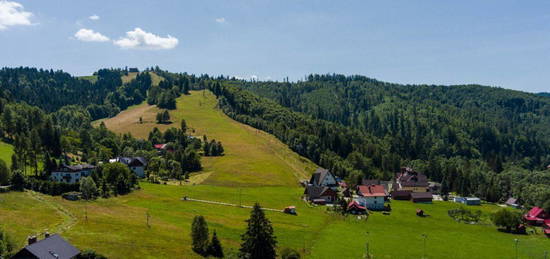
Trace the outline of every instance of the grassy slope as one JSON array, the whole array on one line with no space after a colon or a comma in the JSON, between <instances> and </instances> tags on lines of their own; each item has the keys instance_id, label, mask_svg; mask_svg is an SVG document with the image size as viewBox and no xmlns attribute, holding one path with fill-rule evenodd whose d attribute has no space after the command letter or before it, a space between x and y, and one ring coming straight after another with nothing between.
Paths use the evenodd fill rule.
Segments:
<instances>
[{"instance_id":1,"label":"grassy slope","mask_svg":"<svg viewBox=\"0 0 550 259\"><path fill-rule=\"evenodd\" d=\"M437 203L430 205L418 205L407 202L394 201L392 215L373 214L367 222L327 214L322 207L310 208L299 199L303 189L296 186L293 174L281 170L296 167L298 172L310 170L313 165L309 162L303 162L271 136L235 122L213 108L214 102L211 95L195 92L190 96L185 96L178 100L178 112L171 112L176 119L185 118L197 135L206 134L222 141L228 153L226 157L203 159L207 173L196 176L210 175L203 184L186 186L141 184L142 189L125 196L88 202L69 202L60 198L28 193L16 193L0 194L0 224L16 235L17 240L22 244L26 235L48 228L56 232L64 231L62 235L80 248L92 248L112 258L199 258L190 249L190 225L194 215L205 215L211 230L216 229L226 249L237 249L249 213L248 209L210 205L194 202L183 202L178 199L184 196L236 203L250 204L257 202L268 208L282 208L289 205L297 205L299 216L292 216L274 212L265 212L273 223L280 247L292 247L309 253L309 258L362 258L368 231L371 251L378 258L420 258L422 253L422 232L428 235L427 249L429 258L514 258L513 239L520 238L520 258L542 257L544 250L550 250L550 242L540 234L535 236L517 236L497 232L493 226L468 225L452 221L447 215L447 210L456 206L452 203ZM139 106L133 108L133 119L121 120L120 129L129 130L142 137L146 135L144 127L151 127L155 124L137 124ZM432 217L420 218L414 215L415 208L423 208ZM485 205L480 208L487 211L498 209L493 205ZM116 121L106 120L106 124L115 130ZM151 228L146 227L146 213L150 214ZM261 183L266 176L274 180ZM249 186L238 188L233 185Z\"/></svg>"},{"instance_id":2,"label":"grassy slope","mask_svg":"<svg viewBox=\"0 0 550 259\"><path fill-rule=\"evenodd\" d=\"M103 121L109 129L120 133L130 132L137 137L146 138L153 127L157 127L162 130L172 127L179 127L182 118L186 120L192 134L200 137L205 135L210 139L221 140L226 152L225 156L216 158L208 157L203 159L204 172L214 172L204 183L210 184L231 186L278 185L295 186L298 179L307 178L309 173L315 169L315 165L291 151L288 147L269 134L239 123L232 120L215 108L216 101L213 95L207 91L192 91L191 95L178 98L177 103L178 109L170 112L173 123L168 125L155 123L155 117L159 109L144 103L122 112L115 117ZM139 117L143 118L144 124L138 124Z\"/></svg>"},{"instance_id":3,"label":"grassy slope","mask_svg":"<svg viewBox=\"0 0 550 259\"><path fill-rule=\"evenodd\" d=\"M9 166L11 166L11 157L14 152L14 149L12 145L2 142L0 142L0 159L1 159Z\"/></svg>"}]
</instances>

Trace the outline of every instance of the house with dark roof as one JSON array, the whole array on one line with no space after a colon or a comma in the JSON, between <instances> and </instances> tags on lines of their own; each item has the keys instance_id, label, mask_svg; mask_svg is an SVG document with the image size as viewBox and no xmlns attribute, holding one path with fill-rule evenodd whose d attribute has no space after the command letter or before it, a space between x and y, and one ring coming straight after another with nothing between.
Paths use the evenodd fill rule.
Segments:
<instances>
[{"instance_id":1,"label":"house with dark roof","mask_svg":"<svg viewBox=\"0 0 550 259\"><path fill-rule=\"evenodd\" d=\"M28 240L28 245L26 246L13 256L12 259L35 259L33 258L42 259L69 259L77 257L80 253L80 251L69 243L59 235L52 235L46 234L46 236L43 240L37 241L37 236L30 237Z\"/></svg>"},{"instance_id":2,"label":"house with dark roof","mask_svg":"<svg viewBox=\"0 0 550 259\"><path fill-rule=\"evenodd\" d=\"M413 192L409 195L411 195L411 201L415 203L431 203L433 199L433 197L432 193L428 192Z\"/></svg>"},{"instance_id":3,"label":"house with dark roof","mask_svg":"<svg viewBox=\"0 0 550 259\"><path fill-rule=\"evenodd\" d=\"M338 188L338 183L335 177L329 170L321 168L318 168L311 177L309 183L309 185L318 186L329 187L335 190Z\"/></svg>"},{"instance_id":4,"label":"house with dark roof","mask_svg":"<svg viewBox=\"0 0 550 259\"><path fill-rule=\"evenodd\" d=\"M402 167L400 172L396 174L392 188L393 188L391 195L392 199L401 200L406 200L410 199L414 202L431 202L433 198L432 192L429 192L429 184L427 176L408 167ZM412 195L415 193L419 193L420 194Z\"/></svg>"},{"instance_id":5,"label":"house with dark roof","mask_svg":"<svg viewBox=\"0 0 550 259\"><path fill-rule=\"evenodd\" d=\"M386 194L385 189L384 191L384 186L380 185L359 185L357 188L357 193L358 197L356 199L359 204L360 205L370 210L384 210L384 205Z\"/></svg>"},{"instance_id":6,"label":"house with dark roof","mask_svg":"<svg viewBox=\"0 0 550 259\"><path fill-rule=\"evenodd\" d=\"M337 194L337 192L333 189L329 187L325 186L319 186L309 185L305 188L304 195L304 196L306 200L317 204L321 204L332 203L336 200Z\"/></svg>"},{"instance_id":7,"label":"house with dark roof","mask_svg":"<svg viewBox=\"0 0 550 259\"><path fill-rule=\"evenodd\" d=\"M137 177L144 178L145 176L145 167L147 166L147 162L145 158L143 157L118 157L116 158L108 160L110 161L108 162L113 163L117 162L122 163L128 166L130 170L134 172Z\"/></svg>"},{"instance_id":8,"label":"house with dark roof","mask_svg":"<svg viewBox=\"0 0 550 259\"><path fill-rule=\"evenodd\" d=\"M92 165L87 164L75 165L67 165L63 164L51 173L50 178L51 180L59 182L72 183L70 184L78 183L82 177L90 176L96 167Z\"/></svg>"}]
</instances>

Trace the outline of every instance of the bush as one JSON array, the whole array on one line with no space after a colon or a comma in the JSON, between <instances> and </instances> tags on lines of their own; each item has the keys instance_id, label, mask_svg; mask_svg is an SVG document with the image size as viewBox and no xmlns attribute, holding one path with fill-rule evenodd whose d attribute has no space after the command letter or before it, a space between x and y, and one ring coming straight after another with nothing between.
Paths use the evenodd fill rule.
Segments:
<instances>
[{"instance_id":1,"label":"bush","mask_svg":"<svg viewBox=\"0 0 550 259\"><path fill-rule=\"evenodd\" d=\"M104 256L95 252L94 250L88 249L83 251L75 258L80 259L106 259L108 258Z\"/></svg>"},{"instance_id":2,"label":"bush","mask_svg":"<svg viewBox=\"0 0 550 259\"><path fill-rule=\"evenodd\" d=\"M521 214L515 211L512 211L508 209L504 208L503 208L494 213L492 219L493 223L497 226L505 228L507 232L511 232L512 228L516 228L518 225L522 223Z\"/></svg>"},{"instance_id":3,"label":"bush","mask_svg":"<svg viewBox=\"0 0 550 259\"><path fill-rule=\"evenodd\" d=\"M456 209L450 210L448 211L448 215L454 219L454 220L467 223L472 223L472 222L476 223L479 222L482 214L483 213L479 210L471 210L464 207L461 207Z\"/></svg>"}]
</instances>

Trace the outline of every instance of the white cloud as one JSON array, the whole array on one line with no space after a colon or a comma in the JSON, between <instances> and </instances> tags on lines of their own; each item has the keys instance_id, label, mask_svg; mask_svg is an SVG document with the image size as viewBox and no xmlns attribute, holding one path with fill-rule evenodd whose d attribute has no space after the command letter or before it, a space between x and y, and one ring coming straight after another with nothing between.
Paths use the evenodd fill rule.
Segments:
<instances>
[{"instance_id":1,"label":"white cloud","mask_svg":"<svg viewBox=\"0 0 550 259\"><path fill-rule=\"evenodd\" d=\"M94 15L87 17L91 20L98 20L101 18L99 16L94 14Z\"/></svg>"},{"instance_id":2,"label":"white cloud","mask_svg":"<svg viewBox=\"0 0 550 259\"><path fill-rule=\"evenodd\" d=\"M24 11L24 6L16 2L0 0L0 30L3 30L11 26L22 25L32 25L30 18L33 14L29 12Z\"/></svg>"},{"instance_id":3,"label":"white cloud","mask_svg":"<svg viewBox=\"0 0 550 259\"><path fill-rule=\"evenodd\" d=\"M218 23L225 23L226 21L224 17L219 17L221 18L217 18L214 20Z\"/></svg>"},{"instance_id":4,"label":"white cloud","mask_svg":"<svg viewBox=\"0 0 550 259\"><path fill-rule=\"evenodd\" d=\"M132 31L126 32L126 36L121 38L118 40L114 40L113 43L118 46L125 49L151 49L155 50L160 49L171 49L175 48L178 44L178 39L169 35L166 37L161 37L152 33L147 32L139 28L136 28Z\"/></svg>"},{"instance_id":5,"label":"white cloud","mask_svg":"<svg viewBox=\"0 0 550 259\"><path fill-rule=\"evenodd\" d=\"M105 36L98 32L96 32L90 29L81 29L75 33L74 37L79 40L81 41L90 42L102 42L109 41L109 38Z\"/></svg>"}]
</instances>

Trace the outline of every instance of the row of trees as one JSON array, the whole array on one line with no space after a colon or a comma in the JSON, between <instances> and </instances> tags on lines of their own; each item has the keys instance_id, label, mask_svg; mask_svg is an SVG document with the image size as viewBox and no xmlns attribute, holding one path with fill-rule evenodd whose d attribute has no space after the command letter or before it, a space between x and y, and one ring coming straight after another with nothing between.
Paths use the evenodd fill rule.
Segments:
<instances>
[{"instance_id":1,"label":"row of trees","mask_svg":"<svg viewBox=\"0 0 550 259\"><path fill-rule=\"evenodd\" d=\"M265 259L276 258L277 254L276 251L277 243L271 223L266 217L265 214L257 202L251 212L250 218L246 220L247 224L247 229L245 233L241 235L242 243L239 251L238 258L255 259ZM211 240L209 243L209 233L206 221L203 216L196 216L193 221L191 228L192 248L195 252L203 256L224 257L223 249L215 231ZM299 259L300 257L296 251L287 251L283 253L283 258L288 259Z\"/></svg>"}]
</instances>

